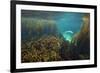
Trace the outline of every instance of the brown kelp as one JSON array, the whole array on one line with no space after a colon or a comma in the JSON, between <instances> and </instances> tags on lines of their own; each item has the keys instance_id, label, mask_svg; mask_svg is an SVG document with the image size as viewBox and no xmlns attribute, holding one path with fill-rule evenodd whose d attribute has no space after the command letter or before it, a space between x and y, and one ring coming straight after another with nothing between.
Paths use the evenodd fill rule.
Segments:
<instances>
[{"instance_id":1,"label":"brown kelp","mask_svg":"<svg viewBox=\"0 0 100 73\"><path fill-rule=\"evenodd\" d=\"M45 33L45 35L50 35L48 34L56 35L57 34L57 30L56 23L52 20L46 20L40 19L26 18L22 18L22 24L21 22L22 26L21 24L22 30L21 28L22 33L21 37L22 35L22 40L25 40L23 39L28 40L34 37L38 37L39 35L39 37Z\"/></svg>"},{"instance_id":2,"label":"brown kelp","mask_svg":"<svg viewBox=\"0 0 100 73\"><path fill-rule=\"evenodd\" d=\"M45 62L46 61L57 61L61 60L61 57L59 53L59 50L61 47L62 42L61 39L54 36L42 36L41 38L37 40L32 42L29 46L31 46L29 49L27 48L22 49L22 53L21 51L22 57L22 62L38 62L41 61L39 62L43 61ZM21 45L24 46L25 46L25 44Z\"/></svg>"},{"instance_id":3,"label":"brown kelp","mask_svg":"<svg viewBox=\"0 0 100 73\"><path fill-rule=\"evenodd\" d=\"M90 15L89 14L85 14L83 17L83 23L81 29L78 33L76 33L72 41L72 43L74 43L77 47L76 52L78 49L79 57L79 58L84 59L89 59L90 55L90 27L89 23L90 25L89 19L90 21Z\"/></svg>"}]
</instances>

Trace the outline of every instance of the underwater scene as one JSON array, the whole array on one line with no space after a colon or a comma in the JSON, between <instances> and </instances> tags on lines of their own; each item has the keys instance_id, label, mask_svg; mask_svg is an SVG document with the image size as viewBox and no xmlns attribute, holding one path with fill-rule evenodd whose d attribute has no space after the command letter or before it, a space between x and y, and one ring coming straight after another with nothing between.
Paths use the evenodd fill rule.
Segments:
<instances>
[{"instance_id":1,"label":"underwater scene","mask_svg":"<svg viewBox=\"0 0 100 73\"><path fill-rule=\"evenodd\" d=\"M30 10L21 10L21 61L22 63L37 62L43 62L58 61L62 61L79 60L86 60L90 59L90 15L89 13L75 12L71 12L53 11L48 11Z\"/></svg>"}]
</instances>

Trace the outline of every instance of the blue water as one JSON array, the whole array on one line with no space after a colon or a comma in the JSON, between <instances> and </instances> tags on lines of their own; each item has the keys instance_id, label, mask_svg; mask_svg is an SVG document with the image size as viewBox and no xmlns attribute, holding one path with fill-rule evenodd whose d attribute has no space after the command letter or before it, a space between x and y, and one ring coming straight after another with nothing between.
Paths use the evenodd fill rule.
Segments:
<instances>
[{"instance_id":1,"label":"blue water","mask_svg":"<svg viewBox=\"0 0 100 73\"><path fill-rule=\"evenodd\" d=\"M56 22L57 22L57 27L58 27L60 32L62 33L66 31L70 31L74 32L74 33L79 31L83 22L82 20L83 14L79 13L76 13L72 12L74 13L70 12L65 12L67 13L62 13L60 17L59 16Z\"/></svg>"},{"instance_id":2,"label":"blue water","mask_svg":"<svg viewBox=\"0 0 100 73\"><path fill-rule=\"evenodd\" d=\"M36 11L26 10L22 10L22 14L21 12L22 18L25 18L31 20L39 20L43 19L41 20L46 22L42 24L47 24L52 21L55 23L58 30L58 32L62 34L64 38L68 40L70 38L71 40L71 38L76 32L80 31L81 25L82 27L83 20L82 19L84 15L84 13L69 12L61 12L47 11ZM45 28L45 33L50 30L46 29ZM33 23L32 25L37 25L34 23ZM69 31L73 32L71 33L67 31ZM54 31L56 30L52 30L52 32ZM23 23L22 25L24 25ZM34 26L33 27L34 30ZM25 35L24 36L25 38Z\"/></svg>"}]
</instances>

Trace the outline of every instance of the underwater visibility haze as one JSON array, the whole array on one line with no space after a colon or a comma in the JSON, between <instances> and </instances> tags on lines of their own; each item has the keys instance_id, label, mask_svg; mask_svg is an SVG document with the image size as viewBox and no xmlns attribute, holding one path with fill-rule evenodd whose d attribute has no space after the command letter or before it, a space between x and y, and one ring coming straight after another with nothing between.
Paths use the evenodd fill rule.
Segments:
<instances>
[{"instance_id":1,"label":"underwater visibility haze","mask_svg":"<svg viewBox=\"0 0 100 73\"><path fill-rule=\"evenodd\" d=\"M90 14L88 13L69 12L51 11L46 11L28 10L21 10L21 61L22 63L31 62L41 62L56 61L79 60L83 60L90 59Z\"/></svg>"}]
</instances>

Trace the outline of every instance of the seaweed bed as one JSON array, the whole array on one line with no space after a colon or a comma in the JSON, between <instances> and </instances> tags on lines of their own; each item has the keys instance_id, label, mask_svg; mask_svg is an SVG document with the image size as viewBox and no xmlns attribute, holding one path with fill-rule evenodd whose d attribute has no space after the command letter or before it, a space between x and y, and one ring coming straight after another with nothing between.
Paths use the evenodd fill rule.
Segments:
<instances>
[{"instance_id":1,"label":"seaweed bed","mask_svg":"<svg viewBox=\"0 0 100 73\"><path fill-rule=\"evenodd\" d=\"M21 45L21 61L22 63L31 62L41 62L56 61L74 60L85 60L90 58L90 39L89 22L84 22L82 26L80 31L75 34L72 39L71 42L65 40L61 34L56 32L56 30L57 30L55 24L51 25L51 22L50 25L48 23L48 27L47 25L45 26L50 28L48 28L49 31L46 35L46 32L41 31L44 30L45 24L44 27L40 27L42 26L40 25L34 27L38 27L37 28L33 30L27 33L29 33L28 41L25 37L25 39L22 38ZM86 15L85 17L84 15L84 21L87 21L86 18L90 17ZM32 32L32 31L37 31L40 32L35 34L34 32ZM33 33L37 36L30 35ZM44 33L45 33L45 35L41 35ZM25 29L21 30L24 31L24 30ZM54 30L55 32L53 32Z\"/></svg>"}]
</instances>

